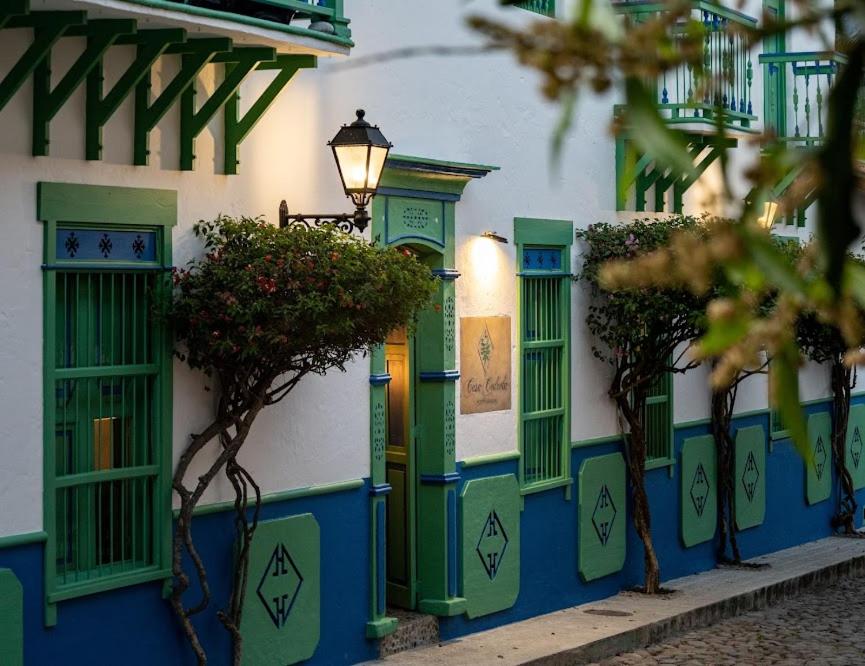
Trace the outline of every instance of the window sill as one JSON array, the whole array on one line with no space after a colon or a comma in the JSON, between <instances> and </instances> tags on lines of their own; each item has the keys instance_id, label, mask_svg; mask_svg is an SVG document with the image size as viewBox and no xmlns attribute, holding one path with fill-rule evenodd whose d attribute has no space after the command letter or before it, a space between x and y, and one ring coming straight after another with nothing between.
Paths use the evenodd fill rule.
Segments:
<instances>
[{"instance_id":1,"label":"window sill","mask_svg":"<svg viewBox=\"0 0 865 666\"><path fill-rule=\"evenodd\" d=\"M566 499L570 499L570 490L574 483L573 479L569 478L562 478L540 482L529 485L525 485L521 488L520 492L522 496L539 493L560 488L565 488Z\"/></svg>"},{"instance_id":2,"label":"window sill","mask_svg":"<svg viewBox=\"0 0 865 666\"><path fill-rule=\"evenodd\" d=\"M121 573L86 582L70 584L60 587L47 595L47 601L51 604L66 600L128 586L166 579L172 575L170 570L153 567L127 573Z\"/></svg>"},{"instance_id":3,"label":"window sill","mask_svg":"<svg viewBox=\"0 0 865 666\"><path fill-rule=\"evenodd\" d=\"M672 478L674 474L674 470L676 463L675 458L662 458L647 460L645 468L647 471L664 468L668 469L669 476Z\"/></svg>"}]
</instances>

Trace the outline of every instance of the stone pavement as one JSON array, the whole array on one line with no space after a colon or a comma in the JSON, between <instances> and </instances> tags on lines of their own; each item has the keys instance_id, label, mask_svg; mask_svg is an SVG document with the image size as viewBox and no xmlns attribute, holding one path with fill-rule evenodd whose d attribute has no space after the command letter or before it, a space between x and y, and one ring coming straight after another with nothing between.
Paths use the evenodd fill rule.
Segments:
<instances>
[{"instance_id":1,"label":"stone pavement","mask_svg":"<svg viewBox=\"0 0 865 666\"><path fill-rule=\"evenodd\" d=\"M741 664L773 663L763 656L772 652L773 642L785 644L793 640L792 648L783 653L787 663L829 664L828 657L845 664L865 664L865 639L853 636L858 628L865 636L865 622L857 611L865 609L856 599L857 576L865 576L865 539L831 537L752 560L770 566L760 569L721 568L664 583L676 593L654 597L625 592L605 600L570 608L443 643L394 655L383 660L388 664L421 665L453 665L582 664L614 658L604 663ZM804 617L787 628L781 640L768 629L785 623L799 603ZM736 617L719 626L727 640L707 641L720 621ZM818 621L812 617L832 607L834 620ZM747 639L735 640L731 637L743 626L751 626ZM844 599L821 590L837 583ZM742 653L753 646L758 652L754 658ZM820 654L814 653L835 641L835 647ZM792 603L763 610L791 599ZM808 590L809 598L794 598ZM753 610L753 617L738 617ZM819 635L822 628L830 637Z\"/></svg>"},{"instance_id":2,"label":"stone pavement","mask_svg":"<svg viewBox=\"0 0 865 666\"><path fill-rule=\"evenodd\" d=\"M740 617L723 621L710 627L692 631L647 648L620 655L600 662L601 666L648 665L749 665L760 666L764 664L805 665L817 664L845 666L865 663L865 633L863 623L865 616L865 578L852 576L826 588L804 592L801 596L783 602L777 606L745 614Z\"/></svg>"}]
</instances>

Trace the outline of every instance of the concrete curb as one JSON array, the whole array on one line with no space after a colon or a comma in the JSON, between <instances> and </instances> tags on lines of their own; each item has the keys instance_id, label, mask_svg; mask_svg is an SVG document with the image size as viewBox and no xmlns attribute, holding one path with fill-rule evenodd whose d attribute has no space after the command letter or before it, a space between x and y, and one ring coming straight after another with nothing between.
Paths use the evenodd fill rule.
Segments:
<instances>
[{"instance_id":1,"label":"concrete curb","mask_svg":"<svg viewBox=\"0 0 865 666\"><path fill-rule=\"evenodd\" d=\"M720 621L753 611L766 608L795 597L809 590L834 583L841 578L865 576L865 554L845 561L836 563L715 602L711 603L601 639L539 658L523 662L528 666L569 666L602 660L623 652L638 650L685 632L710 626Z\"/></svg>"}]
</instances>

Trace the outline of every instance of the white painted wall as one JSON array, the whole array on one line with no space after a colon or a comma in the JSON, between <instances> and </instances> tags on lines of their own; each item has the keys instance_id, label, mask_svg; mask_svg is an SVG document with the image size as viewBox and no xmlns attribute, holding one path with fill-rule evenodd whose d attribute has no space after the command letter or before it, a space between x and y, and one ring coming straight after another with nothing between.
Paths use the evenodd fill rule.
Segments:
<instances>
[{"instance_id":1,"label":"white painted wall","mask_svg":"<svg viewBox=\"0 0 865 666\"><path fill-rule=\"evenodd\" d=\"M407 47L472 45L479 41L464 25L471 13L494 14L515 23L534 19L527 11L499 9L495 0L440 0L422 5L402 0L371 0L349 4L356 47L349 59L321 60L318 70L301 71L242 146L240 176L221 176L221 117L217 117L197 140L195 172L178 172L178 111L175 107L152 135L152 166L131 168L132 110L127 101L105 130L105 161L91 164L83 161L84 97L80 89L54 120L50 159L30 157L31 89L29 82L0 114L0 204L3 239L0 248L0 503L4 508L0 536L42 529L42 273L42 229L36 218L36 182L53 181L176 189L179 193L179 223L174 232L175 264L182 265L201 250L189 231L195 221L225 214L265 215L274 222L279 199L286 198L293 211L348 209L325 141L362 106L403 154L497 165L501 170L470 184L457 208L457 316L510 315L516 363L515 247L478 239L478 233L491 228L513 240L513 217L570 219L578 227L614 218L614 146L607 130L614 98L582 98L557 171L550 168L550 144L559 109L540 98L538 78L505 54L439 57L426 55L371 63L363 59ZM261 414L242 457L266 492L368 476L368 359L360 358L342 373L308 379L286 402ZM585 293L575 285L572 301L572 440L614 434L618 423L606 397L608 369L593 359L584 322ZM511 411L457 417L457 459L516 449L516 391ZM203 391L204 378L175 364L174 440L176 458L191 433L207 424L214 394ZM706 377L696 373L676 380L676 420L706 417ZM6 72L30 41L26 30L4 31L0 52L0 72ZM64 39L55 59L55 77L61 76L83 44ZM114 49L107 65L109 86L132 56L131 49ZM742 391L740 410L766 407L765 389ZM243 104L249 104L270 79L258 73L242 90ZM158 92L178 66L173 58L164 58L154 92ZM204 501L228 499L231 490L219 483ZM215 66L201 76L201 89L215 88ZM805 398L825 394L825 382L808 384ZM699 205L689 198L689 212L699 212ZM763 89L755 83L755 101Z\"/></svg>"}]
</instances>

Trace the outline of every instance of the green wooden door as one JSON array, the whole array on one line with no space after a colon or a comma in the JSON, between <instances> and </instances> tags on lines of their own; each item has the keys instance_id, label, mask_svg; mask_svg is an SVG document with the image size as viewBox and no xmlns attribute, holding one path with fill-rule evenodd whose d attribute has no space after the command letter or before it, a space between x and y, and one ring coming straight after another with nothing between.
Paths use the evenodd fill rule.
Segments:
<instances>
[{"instance_id":1,"label":"green wooden door","mask_svg":"<svg viewBox=\"0 0 865 666\"><path fill-rule=\"evenodd\" d=\"M769 64L765 73L764 86L764 121L767 129L772 129L780 137L786 136L786 63ZM766 15L774 21L783 21L785 17L785 0L764 0L763 4ZM786 41L784 33L767 36L764 42L764 52L769 53L786 53Z\"/></svg>"},{"instance_id":2,"label":"green wooden door","mask_svg":"<svg viewBox=\"0 0 865 666\"><path fill-rule=\"evenodd\" d=\"M416 477L414 444L412 434L413 430L411 346L405 330L401 329L391 334L385 346L386 371L391 377L386 394L387 418L386 469L387 483L393 488L387 498L387 599L390 604L411 609L416 605L415 519Z\"/></svg>"}]
</instances>

